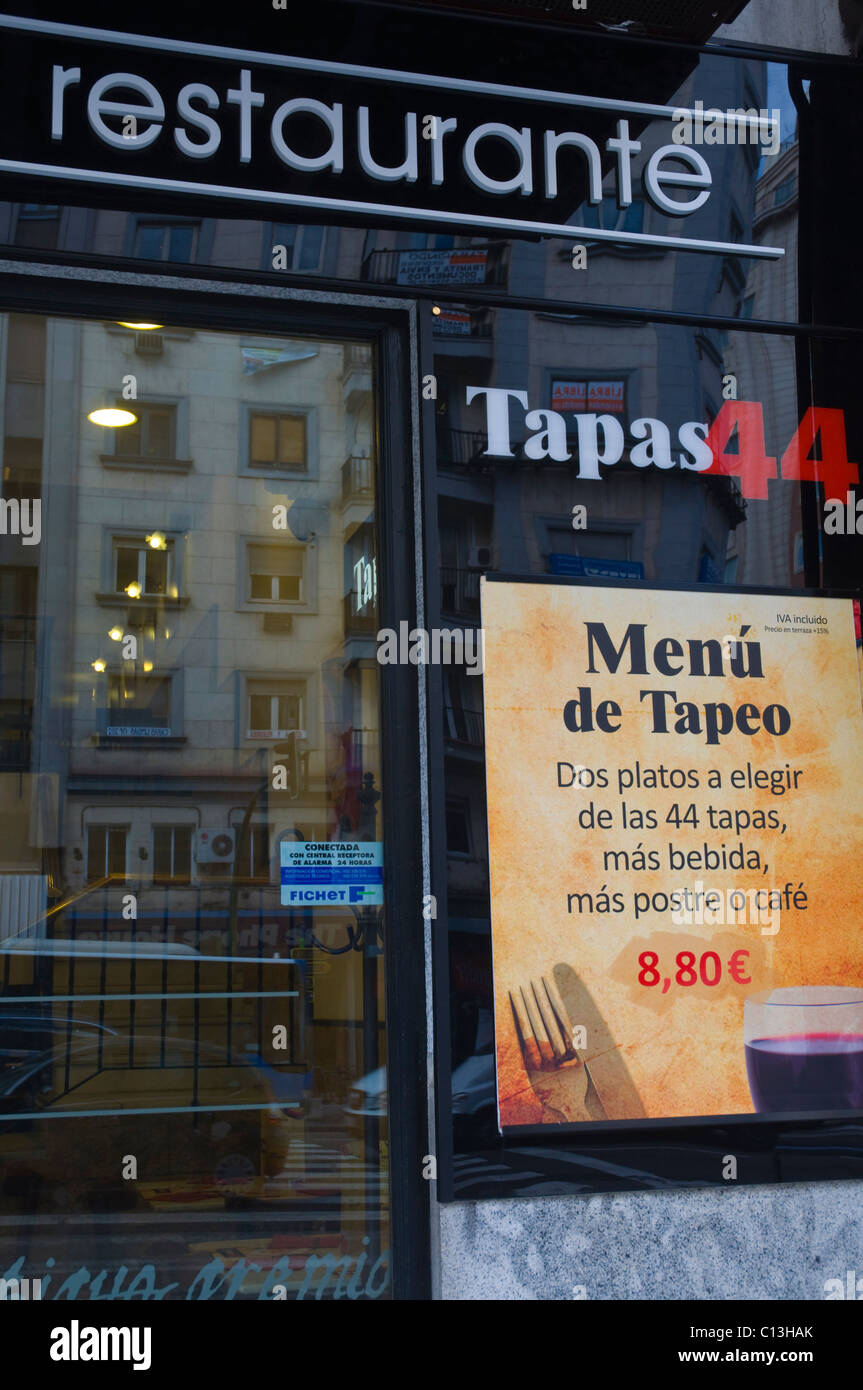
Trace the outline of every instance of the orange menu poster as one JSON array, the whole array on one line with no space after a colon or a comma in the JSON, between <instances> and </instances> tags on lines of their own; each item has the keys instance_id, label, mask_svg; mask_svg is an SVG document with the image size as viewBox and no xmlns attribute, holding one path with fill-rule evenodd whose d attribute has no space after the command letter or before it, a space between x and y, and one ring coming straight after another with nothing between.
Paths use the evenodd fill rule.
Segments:
<instances>
[{"instance_id":1,"label":"orange menu poster","mask_svg":"<svg viewBox=\"0 0 863 1390\"><path fill-rule=\"evenodd\" d=\"M487 579L482 584L487 790L500 1127L863 1109L863 722L853 599Z\"/></svg>"}]
</instances>

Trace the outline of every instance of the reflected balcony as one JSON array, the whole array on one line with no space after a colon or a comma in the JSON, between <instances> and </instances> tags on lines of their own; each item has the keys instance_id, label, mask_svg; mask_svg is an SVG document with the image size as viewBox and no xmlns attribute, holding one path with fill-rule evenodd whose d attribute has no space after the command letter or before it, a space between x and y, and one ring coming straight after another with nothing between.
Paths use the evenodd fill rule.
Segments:
<instances>
[{"instance_id":1,"label":"reflected balcony","mask_svg":"<svg viewBox=\"0 0 863 1390\"><path fill-rule=\"evenodd\" d=\"M368 604L365 612L357 612L357 593L353 591L343 597L344 629L345 639L360 638L375 640L378 628L378 621L374 604Z\"/></svg>"},{"instance_id":2,"label":"reflected balcony","mask_svg":"<svg viewBox=\"0 0 863 1390\"><path fill-rule=\"evenodd\" d=\"M451 428L438 424L436 434L438 467L445 469L469 468L473 471L489 471L489 462L485 454L488 439L484 432Z\"/></svg>"},{"instance_id":3,"label":"reflected balcony","mask_svg":"<svg viewBox=\"0 0 863 1390\"><path fill-rule=\"evenodd\" d=\"M6 706L11 701L33 702L35 684L35 659L36 617L29 614L0 614L0 699Z\"/></svg>"},{"instance_id":4,"label":"reflected balcony","mask_svg":"<svg viewBox=\"0 0 863 1390\"><path fill-rule=\"evenodd\" d=\"M458 745L465 751L481 750L484 746L484 717L482 712L457 706L447 705L444 709L444 736L448 745ZM457 747L451 751L459 751Z\"/></svg>"},{"instance_id":5,"label":"reflected balcony","mask_svg":"<svg viewBox=\"0 0 863 1390\"><path fill-rule=\"evenodd\" d=\"M374 466L370 456L350 456L343 463L341 473L342 502L346 504L358 501L371 504L374 496Z\"/></svg>"},{"instance_id":6,"label":"reflected balcony","mask_svg":"<svg viewBox=\"0 0 863 1390\"><path fill-rule=\"evenodd\" d=\"M445 566L441 568L441 615L452 615L471 623L478 622L480 614L480 586L481 570Z\"/></svg>"}]
</instances>

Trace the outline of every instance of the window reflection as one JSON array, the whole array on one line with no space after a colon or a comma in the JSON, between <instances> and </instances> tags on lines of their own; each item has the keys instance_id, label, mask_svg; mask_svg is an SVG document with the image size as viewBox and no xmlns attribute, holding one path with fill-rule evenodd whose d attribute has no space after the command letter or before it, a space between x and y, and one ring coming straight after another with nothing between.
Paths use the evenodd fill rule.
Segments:
<instances>
[{"instance_id":1,"label":"window reflection","mask_svg":"<svg viewBox=\"0 0 863 1390\"><path fill-rule=\"evenodd\" d=\"M369 344L328 339L262 339L162 325L154 329L11 314L0 319L7 352L3 495L45 501L41 543L7 532L0 544L0 1274L24 1259L27 1278L51 1276L64 1297L93 1297L134 1269L147 1296L270 1297L278 1284L289 1298L380 1297L390 1289L382 909L329 878L322 896L301 887L321 877L286 874L286 845L334 846L338 866L356 844L382 842L379 724L373 362ZM142 222L136 230L138 254L179 260L193 255L194 227ZM114 430L91 422L92 409L115 399L136 418ZM118 394L127 372L137 378L138 394Z\"/></svg>"}]
</instances>

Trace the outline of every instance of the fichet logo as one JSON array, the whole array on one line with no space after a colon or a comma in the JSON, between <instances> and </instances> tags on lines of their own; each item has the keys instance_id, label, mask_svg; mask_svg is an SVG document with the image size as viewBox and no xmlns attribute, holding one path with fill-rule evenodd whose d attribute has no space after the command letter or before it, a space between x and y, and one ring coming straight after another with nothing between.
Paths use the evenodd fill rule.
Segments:
<instances>
[{"instance_id":1,"label":"fichet logo","mask_svg":"<svg viewBox=\"0 0 863 1390\"><path fill-rule=\"evenodd\" d=\"M72 1320L70 1327L55 1327L51 1333L50 1358L56 1361L132 1361L134 1371L149 1369L151 1364L151 1328L105 1327L80 1326L78 1320Z\"/></svg>"}]
</instances>

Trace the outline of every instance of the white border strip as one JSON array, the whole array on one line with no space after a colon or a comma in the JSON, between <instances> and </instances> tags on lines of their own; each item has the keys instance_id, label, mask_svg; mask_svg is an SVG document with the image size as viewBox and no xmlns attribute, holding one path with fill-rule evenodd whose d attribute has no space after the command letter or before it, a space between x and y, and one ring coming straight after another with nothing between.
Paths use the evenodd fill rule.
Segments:
<instances>
[{"instance_id":1,"label":"white border strip","mask_svg":"<svg viewBox=\"0 0 863 1390\"><path fill-rule=\"evenodd\" d=\"M588 228L578 226L437 210L288 193L154 177L0 159L0 171L103 185L111 184L158 191L173 191L224 199L304 207L337 212L347 212L389 217L398 216L409 220L486 228L492 227L512 232L524 232L589 241L602 240L614 243L769 259L784 258L785 249L770 246Z\"/></svg>"}]
</instances>

